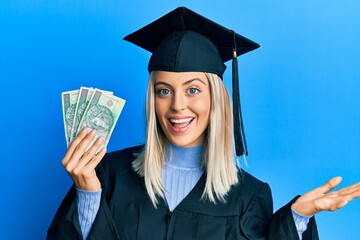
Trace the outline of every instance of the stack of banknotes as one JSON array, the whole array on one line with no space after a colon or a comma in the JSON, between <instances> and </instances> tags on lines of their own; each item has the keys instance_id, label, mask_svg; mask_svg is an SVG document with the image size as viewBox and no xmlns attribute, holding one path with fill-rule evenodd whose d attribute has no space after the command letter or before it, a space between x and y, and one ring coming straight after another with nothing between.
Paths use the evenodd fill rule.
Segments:
<instances>
[{"instance_id":1,"label":"stack of banknotes","mask_svg":"<svg viewBox=\"0 0 360 240\"><path fill-rule=\"evenodd\" d=\"M94 88L81 87L79 90L67 91L62 93L62 105L64 128L67 145L68 147L81 130L88 128L96 130L96 137L91 145L95 142L98 137L102 136L105 140L102 146L107 146L108 143L117 121L125 104L125 100L118 97L114 96L112 92L102 90Z\"/></svg>"}]
</instances>

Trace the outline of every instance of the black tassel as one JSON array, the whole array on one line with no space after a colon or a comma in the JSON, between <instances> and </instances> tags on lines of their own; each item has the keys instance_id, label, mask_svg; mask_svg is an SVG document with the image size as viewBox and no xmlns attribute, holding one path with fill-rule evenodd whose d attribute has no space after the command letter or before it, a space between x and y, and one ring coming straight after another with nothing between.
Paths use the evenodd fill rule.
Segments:
<instances>
[{"instance_id":1,"label":"black tassel","mask_svg":"<svg viewBox=\"0 0 360 240\"><path fill-rule=\"evenodd\" d=\"M232 63L232 87L233 109L233 116L234 134L236 154L236 156L247 156L248 154L244 128L241 110L240 94L239 87L238 63L237 58L237 51L235 39L235 32L234 34L234 49Z\"/></svg>"}]
</instances>

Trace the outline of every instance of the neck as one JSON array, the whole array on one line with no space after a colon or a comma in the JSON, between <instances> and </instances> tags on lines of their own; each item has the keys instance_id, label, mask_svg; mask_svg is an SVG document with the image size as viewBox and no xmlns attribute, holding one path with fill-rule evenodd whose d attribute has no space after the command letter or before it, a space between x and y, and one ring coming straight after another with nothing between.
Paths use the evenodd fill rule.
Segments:
<instances>
[{"instance_id":1,"label":"neck","mask_svg":"<svg viewBox=\"0 0 360 240\"><path fill-rule=\"evenodd\" d=\"M203 145L201 145L193 147L181 147L171 144L170 143L170 148L166 155L166 162L172 166L188 168L199 168L201 164L203 149Z\"/></svg>"}]
</instances>

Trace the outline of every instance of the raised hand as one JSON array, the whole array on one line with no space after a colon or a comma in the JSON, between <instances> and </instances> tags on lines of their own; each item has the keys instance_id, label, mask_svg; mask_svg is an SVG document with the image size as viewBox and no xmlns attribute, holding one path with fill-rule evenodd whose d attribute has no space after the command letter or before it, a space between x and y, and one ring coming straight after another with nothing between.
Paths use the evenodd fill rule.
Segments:
<instances>
[{"instance_id":1,"label":"raised hand","mask_svg":"<svg viewBox=\"0 0 360 240\"><path fill-rule=\"evenodd\" d=\"M89 148L93 141L96 136L96 131L85 128L78 135L72 142L69 147L62 161L62 164L74 182L77 188L87 191L97 191L101 189L101 185L99 180L96 174L95 168L103 158L106 152L106 148L104 147L99 152L99 149L102 145L104 141L104 137L99 137L91 147Z\"/></svg>"},{"instance_id":2,"label":"raised hand","mask_svg":"<svg viewBox=\"0 0 360 240\"><path fill-rule=\"evenodd\" d=\"M305 216L311 216L319 212L324 211L335 211L345 206L349 202L356 198L360 197L360 182L336 191L329 192L337 186L342 181L342 177L334 177L325 184L305 194L298 198L294 204L292 205L292 209L301 214Z\"/></svg>"}]
</instances>

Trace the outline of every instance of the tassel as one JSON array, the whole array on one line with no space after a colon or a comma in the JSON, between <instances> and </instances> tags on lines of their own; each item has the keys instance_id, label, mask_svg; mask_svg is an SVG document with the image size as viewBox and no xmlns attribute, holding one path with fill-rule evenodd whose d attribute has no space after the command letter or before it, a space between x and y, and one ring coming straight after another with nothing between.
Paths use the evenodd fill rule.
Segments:
<instances>
[{"instance_id":1,"label":"tassel","mask_svg":"<svg viewBox=\"0 0 360 240\"><path fill-rule=\"evenodd\" d=\"M245 157L249 154L248 153L246 141L244 128L241 110L240 96L239 85L238 66L237 55L237 50L235 38L235 34L233 31L234 40L234 44L232 64L232 87L233 109L233 115L234 135L236 155L238 157L242 155Z\"/></svg>"}]
</instances>

